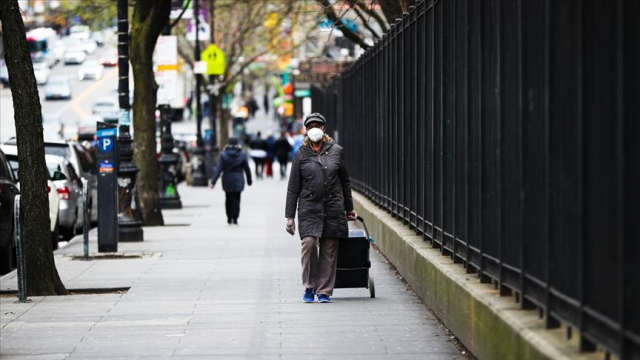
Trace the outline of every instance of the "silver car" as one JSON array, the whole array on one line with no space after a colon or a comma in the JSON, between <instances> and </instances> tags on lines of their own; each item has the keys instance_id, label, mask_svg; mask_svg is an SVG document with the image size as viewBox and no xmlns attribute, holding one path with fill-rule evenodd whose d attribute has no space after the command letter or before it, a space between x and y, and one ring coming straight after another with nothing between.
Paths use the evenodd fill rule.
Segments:
<instances>
[{"instance_id":1,"label":"silver car","mask_svg":"<svg viewBox=\"0 0 640 360\"><path fill-rule=\"evenodd\" d=\"M74 49L66 50L63 56L64 63L65 65L70 64L82 64L86 60L87 56L86 52L82 49L80 48L76 48Z\"/></svg>"},{"instance_id":2,"label":"silver car","mask_svg":"<svg viewBox=\"0 0 640 360\"><path fill-rule=\"evenodd\" d=\"M68 76L55 76L50 78L47 84L44 89L45 95L45 100L56 99L71 99L71 84L70 80Z\"/></svg>"},{"instance_id":3,"label":"silver car","mask_svg":"<svg viewBox=\"0 0 640 360\"><path fill-rule=\"evenodd\" d=\"M44 145L45 149L45 154L61 156L68 160L71 164L79 177L87 179L89 198L88 200L90 217L92 223L96 223L98 218L97 185L97 180L95 160L92 152L76 142L50 141L45 141Z\"/></svg>"},{"instance_id":4,"label":"silver car","mask_svg":"<svg viewBox=\"0 0 640 360\"><path fill-rule=\"evenodd\" d=\"M112 97L101 97L96 99L93 105L93 114L101 116L105 121L110 122L117 122L119 118L119 104L117 99Z\"/></svg>"},{"instance_id":5,"label":"silver car","mask_svg":"<svg viewBox=\"0 0 640 360\"><path fill-rule=\"evenodd\" d=\"M45 155L45 161L51 177L56 186L58 195L60 200L58 218L61 233L63 240L68 240L74 237L77 230L82 228L83 220L83 212L82 183L75 170L68 160L63 157L55 155Z\"/></svg>"},{"instance_id":6,"label":"silver car","mask_svg":"<svg viewBox=\"0 0 640 360\"><path fill-rule=\"evenodd\" d=\"M78 75L79 80L84 80L88 79L99 80L102 76L102 74L104 67L103 65L99 64L97 60L88 60L83 64L79 70Z\"/></svg>"}]
</instances>

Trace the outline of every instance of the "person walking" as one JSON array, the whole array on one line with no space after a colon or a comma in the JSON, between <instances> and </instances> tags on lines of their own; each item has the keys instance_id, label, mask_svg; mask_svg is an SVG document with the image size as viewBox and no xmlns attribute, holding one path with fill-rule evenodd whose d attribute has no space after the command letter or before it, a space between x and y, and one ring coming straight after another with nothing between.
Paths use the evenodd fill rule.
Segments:
<instances>
[{"instance_id":1,"label":"person walking","mask_svg":"<svg viewBox=\"0 0 640 360\"><path fill-rule=\"evenodd\" d=\"M261 137L261 132L258 132L256 138L251 142L250 147L251 149L250 153L251 157L255 164L255 173L257 179L263 179L264 166L265 160L267 156L267 151L268 149L266 141Z\"/></svg>"},{"instance_id":2,"label":"person walking","mask_svg":"<svg viewBox=\"0 0 640 360\"><path fill-rule=\"evenodd\" d=\"M225 204L228 224L233 224L238 225L238 220L240 212L240 208L241 192L244 190L245 182L243 171L246 175L248 185L252 186L252 178L247 158L240 146L236 137L229 137L227 145L224 150L220 155L219 161L215 169L213 177L211 178L210 189L214 188L219 177L222 173L222 186L226 196L226 200Z\"/></svg>"},{"instance_id":3,"label":"person walking","mask_svg":"<svg viewBox=\"0 0 640 360\"><path fill-rule=\"evenodd\" d=\"M316 294L320 303L330 302L335 282L339 239L348 237L348 227L347 220L355 220L358 216L354 209L349 175L344 159L343 148L324 133L326 121L320 113L312 113L305 118L304 125L307 130L307 136L294 157L287 190L285 216L286 220L286 231L293 236L295 232L295 216L297 208L299 232L301 240L302 281L305 291L302 300L306 302L314 302Z\"/></svg>"},{"instance_id":4,"label":"person walking","mask_svg":"<svg viewBox=\"0 0 640 360\"><path fill-rule=\"evenodd\" d=\"M292 147L288 139L284 130L281 130L279 139L275 142L275 155L279 164L280 170L280 179L282 180L286 178L286 169L291 155Z\"/></svg>"},{"instance_id":5,"label":"person walking","mask_svg":"<svg viewBox=\"0 0 640 360\"><path fill-rule=\"evenodd\" d=\"M275 143L276 141L272 133L270 133L265 141L267 145L267 156L265 159L265 173L268 178L273 178L273 163L275 156Z\"/></svg>"}]
</instances>

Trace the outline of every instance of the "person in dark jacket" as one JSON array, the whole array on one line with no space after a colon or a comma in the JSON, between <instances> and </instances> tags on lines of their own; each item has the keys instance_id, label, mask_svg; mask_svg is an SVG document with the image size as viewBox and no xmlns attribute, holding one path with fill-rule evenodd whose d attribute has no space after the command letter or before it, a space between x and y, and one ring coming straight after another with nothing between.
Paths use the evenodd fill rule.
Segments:
<instances>
[{"instance_id":1,"label":"person in dark jacket","mask_svg":"<svg viewBox=\"0 0 640 360\"><path fill-rule=\"evenodd\" d=\"M338 245L339 239L349 236L347 220L355 220L357 215L354 209L349 176L344 159L343 148L334 142L329 136L324 134L326 120L321 114L313 113L305 117L304 124L307 130L307 136L294 157L288 184L285 215L287 219L286 232L295 235L295 214L297 208L299 233L302 241L301 259L302 267L302 280L305 290L303 302L313 302L316 294L319 302L330 302L335 283Z\"/></svg>"},{"instance_id":2,"label":"person in dark jacket","mask_svg":"<svg viewBox=\"0 0 640 360\"><path fill-rule=\"evenodd\" d=\"M286 169L288 164L292 149L292 147L287 138L285 131L281 131L279 139L275 143L275 155L279 164L280 168L280 176L281 180L286 178Z\"/></svg>"},{"instance_id":3,"label":"person in dark jacket","mask_svg":"<svg viewBox=\"0 0 640 360\"><path fill-rule=\"evenodd\" d=\"M268 145L266 141L261 137L261 132L258 132L256 138L251 142L250 146L251 150L250 154L255 164L255 172L257 180L263 178L265 160L267 156Z\"/></svg>"},{"instance_id":4,"label":"person in dark jacket","mask_svg":"<svg viewBox=\"0 0 640 360\"><path fill-rule=\"evenodd\" d=\"M213 189L219 177L222 173L222 187L226 194L226 212L228 219L228 224L238 224L238 219L240 211L240 205L241 193L244 189L245 183L243 172L246 174L248 186L252 186L252 178L247 158L239 145L237 137L230 137L228 143L221 155L212 178L210 186Z\"/></svg>"}]
</instances>

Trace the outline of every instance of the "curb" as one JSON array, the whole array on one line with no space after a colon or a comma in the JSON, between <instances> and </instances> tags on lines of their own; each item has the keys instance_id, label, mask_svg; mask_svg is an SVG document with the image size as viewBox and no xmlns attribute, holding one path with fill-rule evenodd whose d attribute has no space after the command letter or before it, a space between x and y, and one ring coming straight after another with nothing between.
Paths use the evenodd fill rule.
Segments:
<instances>
[{"instance_id":1,"label":"curb","mask_svg":"<svg viewBox=\"0 0 640 360\"><path fill-rule=\"evenodd\" d=\"M462 343L473 355L480 359L603 359L604 352L582 353L578 351L578 336L573 336L571 341L566 339L566 328L551 330L546 329L536 310L522 310L511 296L500 296L499 291L490 284L481 284L476 274L468 274L460 264L453 263L450 257L443 256L438 249L434 249L411 229L359 193L354 192L353 196L356 209L359 215L365 219L371 236L375 237L377 247L412 287L415 292L443 323Z\"/></svg>"}]
</instances>

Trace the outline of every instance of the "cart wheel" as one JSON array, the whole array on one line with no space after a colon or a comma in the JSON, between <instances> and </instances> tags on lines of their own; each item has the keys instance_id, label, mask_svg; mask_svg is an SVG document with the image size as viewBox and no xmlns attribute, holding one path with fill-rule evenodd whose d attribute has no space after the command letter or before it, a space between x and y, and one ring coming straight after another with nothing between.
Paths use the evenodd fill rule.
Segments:
<instances>
[{"instance_id":1,"label":"cart wheel","mask_svg":"<svg viewBox=\"0 0 640 360\"><path fill-rule=\"evenodd\" d=\"M368 283L369 287L370 295L371 298L375 298L375 286L374 279L371 277L369 277Z\"/></svg>"}]
</instances>

